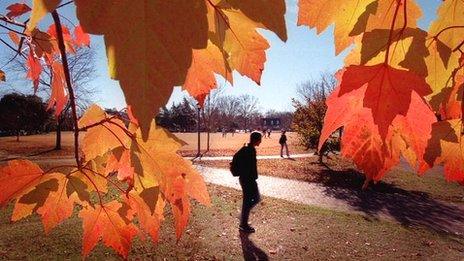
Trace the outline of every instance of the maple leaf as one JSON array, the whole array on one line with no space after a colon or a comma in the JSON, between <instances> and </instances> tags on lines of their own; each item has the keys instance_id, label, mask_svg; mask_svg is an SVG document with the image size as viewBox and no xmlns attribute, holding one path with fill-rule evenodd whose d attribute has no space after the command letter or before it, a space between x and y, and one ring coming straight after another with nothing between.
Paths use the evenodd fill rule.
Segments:
<instances>
[{"instance_id":1,"label":"maple leaf","mask_svg":"<svg viewBox=\"0 0 464 261\"><path fill-rule=\"evenodd\" d=\"M432 23L429 30L429 34L436 40L438 40L446 46L452 50L456 48L464 39L464 16L462 15L464 12L464 3L460 0L446 0L448 1L443 1L443 3L439 8L437 12L437 18ZM445 53L448 52L447 48L438 48L439 53L442 55L442 59L446 67L447 66L446 57L449 55Z\"/></svg>"},{"instance_id":2,"label":"maple leaf","mask_svg":"<svg viewBox=\"0 0 464 261\"><path fill-rule=\"evenodd\" d=\"M260 84L260 80L265 60L265 50L269 48L269 44L255 29L265 26L247 17L243 13L229 5L228 1L215 1L208 1L208 17L209 27L211 32L210 39L223 53L224 58L228 65L225 69L237 70L241 74L247 76L258 84Z\"/></svg>"},{"instance_id":3,"label":"maple leaf","mask_svg":"<svg viewBox=\"0 0 464 261\"><path fill-rule=\"evenodd\" d=\"M33 29L30 35L31 35L31 44L35 54L38 56L36 57L52 56L54 52L58 50L56 39L52 38L49 34L41 31L37 29ZM51 61L53 59L49 58L48 60L46 58L46 61Z\"/></svg>"},{"instance_id":4,"label":"maple leaf","mask_svg":"<svg viewBox=\"0 0 464 261\"><path fill-rule=\"evenodd\" d=\"M154 187L143 190L139 195L133 190L126 199L127 204L134 210L139 222L142 229L149 234L153 242L157 243L159 239L159 230L161 223L164 219L163 215L165 203L159 190L159 187Z\"/></svg>"},{"instance_id":5,"label":"maple leaf","mask_svg":"<svg viewBox=\"0 0 464 261\"><path fill-rule=\"evenodd\" d=\"M283 41L287 41L287 35L285 21L284 17L286 9L285 1L279 0L261 0L249 1L235 0L219 1L219 2L215 0L210 2L214 3L218 3L215 5L220 8L225 7L235 9L240 11L250 19L256 22L258 28L266 29L276 33L279 38Z\"/></svg>"},{"instance_id":6,"label":"maple leaf","mask_svg":"<svg viewBox=\"0 0 464 261\"><path fill-rule=\"evenodd\" d=\"M16 200L13 211L11 219L13 221L17 221L30 215L38 210L44 204L48 197L51 192L58 189L58 184L57 179L54 179L55 173L44 175L32 186L27 187L23 191L23 195Z\"/></svg>"},{"instance_id":7,"label":"maple leaf","mask_svg":"<svg viewBox=\"0 0 464 261\"><path fill-rule=\"evenodd\" d=\"M83 221L83 257L87 256L101 238L106 246L113 248L117 253L126 258L129 252L133 238L138 232L137 228L132 224L126 222L119 212L122 206L122 204L116 201L111 201L111 202L96 206L95 208L87 207L80 211L79 216Z\"/></svg>"},{"instance_id":8,"label":"maple leaf","mask_svg":"<svg viewBox=\"0 0 464 261\"><path fill-rule=\"evenodd\" d=\"M72 38L70 31L67 27L62 25L62 30L63 38L65 46L66 51L71 53L75 53L74 43L75 45L75 43L73 39ZM54 42L58 42L58 40L56 25L54 24L52 24L48 29L47 33L51 36Z\"/></svg>"},{"instance_id":9,"label":"maple leaf","mask_svg":"<svg viewBox=\"0 0 464 261\"><path fill-rule=\"evenodd\" d=\"M361 15L366 12L366 7L376 0L331 0L327 1L311 0L300 0L299 2L298 25L307 25L311 28L316 28L318 35L333 23L335 26L334 32L335 44L335 53L338 54L354 42L353 36L351 32L360 19L362 20Z\"/></svg>"},{"instance_id":10,"label":"maple leaf","mask_svg":"<svg viewBox=\"0 0 464 261\"><path fill-rule=\"evenodd\" d=\"M452 87L443 89L440 94L432 97L432 102L436 102L435 99L440 99L442 103L441 103L439 112L442 120L447 119L459 119L463 117L464 113L463 100L464 94L464 54L461 58L460 66L454 70L451 74L449 81Z\"/></svg>"},{"instance_id":11,"label":"maple leaf","mask_svg":"<svg viewBox=\"0 0 464 261\"><path fill-rule=\"evenodd\" d=\"M36 58L32 52L33 51L30 51L27 60L27 64L28 68L27 77L31 80L32 80L34 88L34 92L37 92L37 90L39 83L40 76L42 72L42 67L40 61Z\"/></svg>"},{"instance_id":12,"label":"maple leaf","mask_svg":"<svg viewBox=\"0 0 464 261\"><path fill-rule=\"evenodd\" d=\"M447 97L447 93L452 87L451 85L453 81L453 73L459 66L459 56L451 52L451 49L449 49L449 55L445 58L446 64L442 58L442 54L446 51L440 51L440 49L447 49L449 48L438 40L432 40L429 44L429 53L431 54L424 59L429 70L428 76L426 78L427 83L430 85L433 92L428 98L430 102L430 104L435 110L439 110L442 103L446 101Z\"/></svg>"},{"instance_id":13,"label":"maple leaf","mask_svg":"<svg viewBox=\"0 0 464 261\"><path fill-rule=\"evenodd\" d=\"M366 85L367 87L363 100L363 106L371 109L373 117L374 123L379 126L380 134L385 137L388 127L397 115L405 115L410 108L411 98L411 93L415 92L421 96L424 96L430 93L430 89L424 79L411 72L396 69L384 64L379 64L372 66L349 66L343 74L340 84L340 95L347 93Z\"/></svg>"},{"instance_id":14,"label":"maple leaf","mask_svg":"<svg viewBox=\"0 0 464 261\"><path fill-rule=\"evenodd\" d=\"M137 191L142 191L147 188L159 186L161 192L172 206L176 224L176 234L179 238L187 223L190 212L189 196L206 205L210 205L210 199L202 176L194 170L192 164L188 161L184 160L176 151L180 148L183 143L173 135L161 128L156 127L153 122L146 142L142 138L140 129L134 132L135 140L132 144L131 148L132 152L131 159L135 166L135 173L139 175L135 180L134 186Z\"/></svg>"},{"instance_id":15,"label":"maple leaf","mask_svg":"<svg viewBox=\"0 0 464 261\"><path fill-rule=\"evenodd\" d=\"M437 120L433 113L418 93L410 90L406 95L410 97L400 97L378 100L383 103L382 107L389 108L398 105L398 99L408 100L404 113L397 113L393 115L376 115L376 111L367 106L366 100L373 97L368 95L370 86L365 84L358 88L343 91L343 85L352 80L351 78L345 78L350 67L344 71L340 71L336 76L341 81L338 87L327 100L328 109L325 117L324 124L319 143L319 150L325 141L334 131L343 126L344 130L342 138L342 154L346 157L351 158L359 168L363 170L368 177L378 180L390 169L398 163L401 155L405 157L411 166L416 169L425 168L425 163L422 158L431 130L431 124ZM375 117L390 117L389 124L382 126L378 125ZM385 122L381 118L379 122Z\"/></svg>"},{"instance_id":16,"label":"maple leaf","mask_svg":"<svg viewBox=\"0 0 464 261\"><path fill-rule=\"evenodd\" d=\"M427 76L427 67L425 61L425 57L429 55L428 50L425 45L427 34L426 32L418 28L406 28L401 30L397 30L392 33L394 39L390 39L391 35L390 30L384 29L376 29L372 31L364 33L362 38L361 57L360 63L364 65L375 58L377 62L381 61L385 59L386 51L388 44L393 44L389 51L389 59L388 63L393 67L408 69L422 76Z\"/></svg>"},{"instance_id":17,"label":"maple leaf","mask_svg":"<svg viewBox=\"0 0 464 261\"><path fill-rule=\"evenodd\" d=\"M130 140L127 134L128 131L122 121L118 119L108 117L102 109L96 105L92 105L86 112L78 122L79 128L87 128L94 124L96 125L88 129L84 137L82 145L82 150L87 160L90 160L103 155L109 151L120 146L128 146ZM102 122L100 124L96 124L96 123Z\"/></svg>"},{"instance_id":18,"label":"maple leaf","mask_svg":"<svg viewBox=\"0 0 464 261\"><path fill-rule=\"evenodd\" d=\"M104 110L96 104L92 104L85 112L79 120L78 123L78 127L81 129L87 128L91 125L97 124L98 123L107 119L107 116Z\"/></svg>"},{"instance_id":19,"label":"maple leaf","mask_svg":"<svg viewBox=\"0 0 464 261\"><path fill-rule=\"evenodd\" d=\"M6 77L5 73L1 70L0 71L0 83L2 81L6 81Z\"/></svg>"},{"instance_id":20,"label":"maple leaf","mask_svg":"<svg viewBox=\"0 0 464 261\"><path fill-rule=\"evenodd\" d=\"M58 183L58 186L56 190L50 192L50 193L41 207L36 212L41 215L43 224L44 225L45 233L47 234L56 226L63 221L71 216L73 212L74 205L75 199L67 195L68 178L62 174L60 178L57 179Z\"/></svg>"},{"instance_id":21,"label":"maple leaf","mask_svg":"<svg viewBox=\"0 0 464 261\"><path fill-rule=\"evenodd\" d=\"M269 48L267 41L257 32L256 28L268 29L275 32L283 41L287 39L285 23L283 17L285 10L285 1L278 0L266 1L262 0L256 1L238 1L234 0L222 1L206 1L208 13L207 12L209 30L211 34L206 48L192 51L192 63L190 67L183 87L201 104L212 89L217 85L214 72L220 75L233 84L232 70L236 70L241 74L247 76L259 85L265 60L265 50Z\"/></svg>"},{"instance_id":22,"label":"maple leaf","mask_svg":"<svg viewBox=\"0 0 464 261\"><path fill-rule=\"evenodd\" d=\"M134 113L145 136L155 114L167 101L171 94L173 86L183 85L192 60L192 49L200 49L206 47L208 30L206 18L206 7L204 1L131 1L127 0L115 2L110 5L99 0L79 0L75 2L77 9L77 16L83 28L87 33L104 35L107 52L110 76L114 79L119 80L128 104L132 107ZM130 24L120 17L132 17Z\"/></svg>"},{"instance_id":23,"label":"maple leaf","mask_svg":"<svg viewBox=\"0 0 464 261\"><path fill-rule=\"evenodd\" d=\"M32 31L37 25L40 20L49 12L51 12L55 10L58 6L61 1L62 0L33 0L32 12L31 16L27 25L27 31Z\"/></svg>"},{"instance_id":24,"label":"maple leaf","mask_svg":"<svg viewBox=\"0 0 464 261\"><path fill-rule=\"evenodd\" d=\"M220 74L230 82L232 83L232 74L228 64L224 59L223 54L219 48L210 41L209 40L207 48L198 50L193 50L192 57L192 63L188 71L185 82L183 86L189 93L192 96L202 105L206 96L208 95L210 91L216 87L216 79L214 73Z\"/></svg>"},{"instance_id":25,"label":"maple leaf","mask_svg":"<svg viewBox=\"0 0 464 261\"><path fill-rule=\"evenodd\" d=\"M6 9L10 11L5 15L10 19L13 19L26 13L32 10L31 9L28 5L27 5L23 3L16 3L7 7Z\"/></svg>"},{"instance_id":26,"label":"maple leaf","mask_svg":"<svg viewBox=\"0 0 464 261\"><path fill-rule=\"evenodd\" d=\"M65 78L62 64L58 61L54 61L51 66L52 72L53 72L51 88L51 93L48 104L47 109L51 109L55 105L55 115L57 116L61 114L66 105L68 101L68 95L65 89Z\"/></svg>"},{"instance_id":27,"label":"maple leaf","mask_svg":"<svg viewBox=\"0 0 464 261\"><path fill-rule=\"evenodd\" d=\"M117 172L117 176L118 180L123 181L127 181L129 185L133 186L134 178L134 168L131 163L131 154L130 150L125 149L121 147L117 147L119 148L114 149L108 158L106 164L105 173Z\"/></svg>"},{"instance_id":28,"label":"maple leaf","mask_svg":"<svg viewBox=\"0 0 464 261\"><path fill-rule=\"evenodd\" d=\"M84 31L80 25L77 25L74 30L75 40L75 44L78 46L85 46L90 47L90 36L86 33Z\"/></svg>"},{"instance_id":29,"label":"maple leaf","mask_svg":"<svg viewBox=\"0 0 464 261\"><path fill-rule=\"evenodd\" d=\"M0 194L0 206L4 206L11 200L19 197L26 193L28 189L37 185L41 178L43 174L43 170L36 164L26 160L11 160L13 161L8 161L7 165L3 167L0 167L0 191L3 191Z\"/></svg>"},{"instance_id":30,"label":"maple leaf","mask_svg":"<svg viewBox=\"0 0 464 261\"><path fill-rule=\"evenodd\" d=\"M171 182L169 186L166 186L165 194L168 200L171 204L173 214L175 223L177 240L180 238L187 225L191 209L190 203L186 191L186 184L185 179L181 176L176 176Z\"/></svg>"},{"instance_id":31,"label":"maple leaf","mask_svg":"<svg viewBox=\"0 0 464 261\"><path fill-rule=\"evenodd\" d=\"M445 176L448 181L455 181L464 185L464 145L463 124L461 119L454 119L452 120L442 121L432 124L432 137L428 144L424 158L431 165L444 164Z\"/></svg>"},{"instance_id":32,"label":"maple leaf","mask_svg":"<svg viewBox=\"0 0 464 261\"><path fill-rule=\"evenodd\" d=\"M409 27L413 28L417 27L417 20L422 17L422 12L420 8L414 0L379 0L368 6L366 10L368 17L367 23L358 23L356 28L352 29L356 32L368 32L377 29L392 29L393 31Z\"/></svg>"},{"instance_id":33,"label":"maple leaf","mask_svg":"<svg viewBox=\"0 0 464 261\"><path fill-rule=\"evenodd\" d=\"M35 185L23 190L24 195L19 198L15 204L12 216L12 221L16 221L27 216L35 212L41 215L45 230L45 233L48 234L52 228L71 216L73 211L74 199L69 197L66 192L66 186L68 182L66 175L59 173L49 173L51 174L42 175L39 181Z\"/></svg>"}]
</instances>

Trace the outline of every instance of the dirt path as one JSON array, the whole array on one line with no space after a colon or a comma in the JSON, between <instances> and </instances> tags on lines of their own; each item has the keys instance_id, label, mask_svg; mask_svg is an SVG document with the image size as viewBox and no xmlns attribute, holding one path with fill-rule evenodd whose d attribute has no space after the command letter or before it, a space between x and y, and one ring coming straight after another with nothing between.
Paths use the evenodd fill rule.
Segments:
<instances>
[{"instance_id":1,"label":"dirt path","mask_svg":"<svg viewBox=\"0 0 464 261\"><path fill-rule=\"evenodd\" d=\"M293 202L353 213L361 214L370 219L386 219L395 221L407 226L423 226L442 233L451 233L464 238L464 205L455 204L443 201L436 200L422 194L399 189L388 192L380 192L372 190L364 191L347 187L333 186L325 186L319 183L312 183L261 175L257 181L262 195L287 200ZM204 176L206 182L240 190L238 178L232 176L227 169L212 168L196 165L197 170ZM62 164L73 163L73 158L52 158L46 159L31 159L37 162L58 163ZM232 157L205 157L201 160L227 160ZM269 159L280 158L280 156L261 156L260 159ZM314 154L302 154L297 157L312 157Z\"/></svg>"}]
</instances>

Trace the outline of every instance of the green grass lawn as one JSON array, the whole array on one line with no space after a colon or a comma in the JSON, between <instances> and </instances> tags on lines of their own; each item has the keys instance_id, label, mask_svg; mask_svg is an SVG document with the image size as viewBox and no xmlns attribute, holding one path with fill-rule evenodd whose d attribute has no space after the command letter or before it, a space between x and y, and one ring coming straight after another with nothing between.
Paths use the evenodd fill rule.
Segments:
<instances>
[{"instance_id":1,"label":"green grass lawn","mask_svg":"<svg viewBox=\"0 0 464 261\"><path fill-rule=\"evenodd\" d=\"M265 197L252 214L251 220L258 232L249 236L239 234L237 227L241 195L239 191L217 186L208 185L214 207L208 208L195 204L188 228L180 241L176 242L171 218L168 214L161 230L161 242L155 246L148 241L136 240L129 256L132 259L202 259L212 260L219 259L238 260L255 255L265 255L271 259L291 259L295 260L326 259L426 259L459 260L464 258L464 239L445 234L441 234L422 227L406 227L392 222L367 219L360 215L348 214L301 205ZM12 224L8 219L12 210L11 205L0 212L0 259L16 260L80 259L82 230L81 223L76 214L55 229L47 237L43 232L42 224L36 215ZM119 259L114 251L99 244L88 259Z\"/></svg>"}]
</instances>

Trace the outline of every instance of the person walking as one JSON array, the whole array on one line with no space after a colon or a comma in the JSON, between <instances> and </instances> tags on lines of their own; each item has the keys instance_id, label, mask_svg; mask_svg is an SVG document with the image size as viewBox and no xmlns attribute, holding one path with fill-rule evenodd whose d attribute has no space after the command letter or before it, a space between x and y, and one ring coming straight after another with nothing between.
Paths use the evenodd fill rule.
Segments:
<instances>
[{"instance_id":1,"label":"person walking","mask_svg":"<svg viewBox=\"0 0 464 261\"><path fill-rule=\"evenodd\" d=\"M285 130L282 130L282 132L281 136L279 140L279 144L281 145L280 156L283 157L283 150L285 146L286 152L287 157L290 157L288 149L287 141L286 132Z\"/></svg>"},{"instance_id":2,"label":"person walking","mask_svg":"<svg viewBox=\"0 0 464 261\"><path fill-rule=\"evenodd\" d=\"M256 151L255 147L259 146L262 139L262 135L258 132L252 132L250 135L250 139L248 144L243 148L243 156L240 164L243 164L240 169L243 170L240 172L239 181L242 189L243 197L242 208L240 220L239 230L248 233L254 233L255 229L248 224L249 217L251 209L257 205L260 201L260 196L256 180L258 177L257 166Z\"/></svg>"}]
</instances>

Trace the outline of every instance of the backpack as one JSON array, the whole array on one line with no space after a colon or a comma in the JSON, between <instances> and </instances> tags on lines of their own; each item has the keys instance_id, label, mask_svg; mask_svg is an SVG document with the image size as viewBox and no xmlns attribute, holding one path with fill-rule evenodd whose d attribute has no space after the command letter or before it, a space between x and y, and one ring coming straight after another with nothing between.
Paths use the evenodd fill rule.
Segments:
<instances>
[{"instance_id":1,"label":"backpack","mask_svg":"<svg viewBox=\"0 0 464 261\"><path fill-rule=\"evenodd\" d=\"M244 159L246 155L246 146L243 146L240 150L235 153L231 162L229 163L230 167L230 171L234 177L239 177L243 171L243 169L245 165L244 163Z\"/></svg>"}]
</instances>

